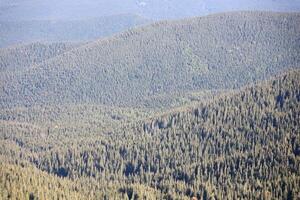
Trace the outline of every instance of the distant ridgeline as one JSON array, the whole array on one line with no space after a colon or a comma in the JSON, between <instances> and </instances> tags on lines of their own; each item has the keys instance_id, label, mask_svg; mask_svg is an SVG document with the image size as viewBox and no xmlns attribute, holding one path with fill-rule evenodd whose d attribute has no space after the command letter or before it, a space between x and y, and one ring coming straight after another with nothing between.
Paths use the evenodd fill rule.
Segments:
<instances>
[{"instance_id":1,"label":"distant ridgeline","mask_svg":"<svg viewBox=\"0 0 300 200\"><path fill-rule=\"evenodd\" d=\"M27 21L19 20L2 20L0 15L0 47L6 47L11 45L15 45L20 43L27 44L31 42L85 42L113 35L137 26L144 25L150 23L151 21L136 15L131 15L115 15L89 19L75 20L25 20Z\"/></svg>"},{"instance_id":2,"label":"distant ridgeline","mask_svg":"<svg viewBox=\"0 0 300 200\"><path fill-rule=\"evenodd\" d=\"M196 16L201 16L214 13L227 12L235 10L262 10L266 11L295 12L300 11L300 2L297 0L263 0L263 2L260 0L224 0L220 1L204 0L151 0L122 0L122 4L119 0L88 0L84 1L80 0L53 0L49 1L23 0L1 0L0 9L0 19L11 21L17 19L29 20L46 19L58 19L67 20L93 18L98 18L104 16L108 16L117 15L121 13L134 13L150 19L160 20L179 19Z\"/></svg>"},{"instance_id":3,"label":"distant ridgeline","mask_svg":"<svg viewBox=\"0 0 300 200\"><path fill-rule=\"evenodd\" d=\"M48 59L49 55L41 54L43 61L33 65L29 62L27 67L21 66L22 55L12 52L11 48L1 50L0 55L2 68L8 68L8 65L21 70L12 72L8 70L0 75L2 85L0 89L0 108L7 108L18 106L57 105L75 103L101 104L115 106L163 107L173 103L175 94L184 95L188 93L204 90L214 90L235 89L258 80L262 80L292 68L298 68L300 61L300 13L240 12L234 12L171 22L162 22L138 28L107 38L85 44ZM16 60L6 61L8 54L15 55ZM28 48L28 55L34 54L35 50ZM33 55L37 61L42 60L38 55ZM157 100L160 96L160 106Z\"/></svg>"}]
</instances>

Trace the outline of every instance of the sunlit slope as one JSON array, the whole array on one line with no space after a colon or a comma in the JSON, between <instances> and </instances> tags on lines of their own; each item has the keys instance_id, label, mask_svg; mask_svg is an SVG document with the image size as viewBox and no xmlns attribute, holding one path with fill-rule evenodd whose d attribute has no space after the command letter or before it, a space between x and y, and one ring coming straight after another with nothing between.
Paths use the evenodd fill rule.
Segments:
<instances>
[{"instance_id":1,"label":"sunlit slope","mask_svg":"<svg viewBox=\"0 0 300 200\"><path fill-rule=\"evenodd\" d=\"M200 198L230 199L234 198L257 199L267 198L282 199L292 199L299 196L300 175L299 170L300 140L299 136L300 90L300 71L296 70L284 74L255 86L247 87L238 92L229 93L205 103L201 103L191 108L178 110L137 124L126 128L121 128L112 134L78 135L58 134L51 130L43 135L36 129L29 129L24 126L16 129L6 125L1 127L0 136L0 152L8 158L28 161L43 171L62 177L74 179L81 177L87 177L91 181L96 180L100 188L106 188L110 184L120 194L144 194L151 188L161 199L168 198ZM97 199L96 195L99 190L91 189L92 199ZM144 187L133 187L134 183ZM102 194L109 194L104 189Z\"/></svg>"}]
</instances>

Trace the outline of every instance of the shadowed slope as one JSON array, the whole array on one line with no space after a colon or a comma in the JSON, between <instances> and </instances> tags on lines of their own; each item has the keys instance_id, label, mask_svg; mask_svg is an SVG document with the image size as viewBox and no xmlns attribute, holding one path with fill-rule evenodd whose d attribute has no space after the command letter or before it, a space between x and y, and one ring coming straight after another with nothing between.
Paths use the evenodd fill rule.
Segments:
<instances>
[{"instance_id":1,"label":"shadowed slope","mask_svg":"<svg viewBox=\"0 0 300 200\"><path fill-rule=\"evenodd\" d=\"M82 44L62 43L51 43L47 44L39 43L31 43L33 44L19 45L12 46L5 48L0 48L0 71L3 73L7 71L23 70L27 67L41 63L46 60L52 58L81 45Z\"/></svg>"},{"instance_id":2,"label":"shadowed slope","mask_svg":"<svg viewBox=\"0 0 300 200\"><path fill-rule=\"evenodd\" d=\"M0 101L1 107L24 105L72 103L89 103L130 106L151 106L151 102L147 105L143 105L144 100L163 94L166 96L179 93L183 93L208 89L226 89L237 88L251 82L269 77L287 69L299 66L300 40L300 14L271 13L265 12L237 12L171 22L164 22L132 30L110 38L99 40L68 52L37 66L12 74L7 73L0 77L3 83L0 92Z\"/></svg>"}]
</instances>

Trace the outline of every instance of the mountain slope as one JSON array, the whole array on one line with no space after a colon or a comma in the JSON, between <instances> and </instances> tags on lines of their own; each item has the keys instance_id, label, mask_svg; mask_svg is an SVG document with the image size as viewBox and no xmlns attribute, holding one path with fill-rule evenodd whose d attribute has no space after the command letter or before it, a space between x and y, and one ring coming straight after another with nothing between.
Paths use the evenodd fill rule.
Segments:
<instances>
[{"instance_id":1,"label":"mountain slope","mask_svg":"<svg viewBox=\"0 0 300 200\"><path fill-rule=\"evenodd\" d=\"M74 188L80 188L70 181L59 178L40 171L32 167L22 167L15 165L0 163L0 187L1 193L0 195L1 199L34 199L38 198L45 199L54 199L58 198L69 199L89 199L81 193L85 190L79 192Z\"/></svg>"},{"instance_id":2,"label":"mountain slope","mask_svg":"<svg viewBox=\"0 0 300 200\"><path fill-rule=\"evenodd\" d=\"M0 21L0 47L4 47L9 45L21 43L40 42L83 42L88 41L115 34L123 31L133 27L149 23L150 21L138 16L129 14L127 15L123 15L107 16L93 19L75 20L34 20L24 21L20 20L8 21Z\"/></svg>"},{"instance_id":3,"label":"mountain slope","mask_svg":"<svg viewBox=\"0 0 300 200\"><path fill-rule=\"evenodd\" d=\"M5 200L10 199L57 199L87 200L94 199L105 199L109 197L111 199L131 199L131 195L126 193L127 187L133 187L136 193L135 196L145 196L149 199L158 199L160 193L151 188L137 184L133 184L129 186L121 188L124 192L119 191L121 185L101 185L100 183L93 180L82 178L78 180L74 181L57 177L57 176L47 174L31 166L21 166L3 163L0 163L0 190L1 192L0 197Z\"/></svg>"},{"instance_id":4,"label":"mountain slope","mask_svg":"<svg viewBox=\"0 0 300 200\"><path fill-rule=\"evenodd\" d=\"M33 43L29 44L23 45L18 45L0 49L0 70L3 74L6 71L24 70L27 67L38 64L48 59L52 58L81 45L82 44L62 43L52 43L48 44L38 43Z\"/></svg>"},{"instance_id":5,"label":"mountain slope","mask_svg":"<svg viewBox=\"0 0 300 200\"><path fill-rule=\"evenodd\" d=\"M117 36L99 40L68 52L40 65L12 74L7 73L2 76L2 86L0 90L0 101L1 107L9 107L19 105L28 106L42 104L82 103L130 106L152 106L151 100L157 96L162 95L166 96L202 90L237 88L254 81L264 79L285 70L299 66L300 42L300 17L299 13L233 12L235 13L220 14L204 17L172 22L164 22L128 31ZM149 104L144 105L145 99L150 99Z\"/></svg>"},{"instance_id":6,"label":"mountain slope","mask_svg":"<svg viewBox=\"0 0 300 200\"><path fill-rule=\"evenodd\" d=\"M128 129L122 129L114 134L77 136L63 135L51 136L51 132L42 137L36 132L27 133L25 127L19 131L2 125L0 151L2 155L20 160L27 160L46 172L74 180L84 175L97 182L106 185L113 184L118 192L132 194L137 193L137 189L130 185L136 183L155 189L157 194L162 193L161 199L189 199L194 196L200 199L271 199L291 199L298 198L300 194L300 174L299 170L300 158L300 123L300 70L295 70L255 86L247 87L238 92L225 95L206 103L202 103L190 109L178 111L144 123L139 123ZM127 184L128 189L122 188Z\"/></svg>"}]
</instances>

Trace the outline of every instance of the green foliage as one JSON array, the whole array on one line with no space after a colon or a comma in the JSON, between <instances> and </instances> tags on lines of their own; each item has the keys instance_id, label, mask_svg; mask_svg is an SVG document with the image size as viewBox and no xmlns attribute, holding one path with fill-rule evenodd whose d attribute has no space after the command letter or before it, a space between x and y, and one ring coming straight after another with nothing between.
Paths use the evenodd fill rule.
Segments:
<instances>
[{"instance_id":1,"label":"green foliage","mask_svg":"<svg viewBox=\"0 0 300 200\"><path fill-rule=\"evenodd\" d=\"M300 83L299 58L300 18L298 13L236 12L174 22L163 22L133 30L112 37L81 45L60 43L20 45L0 50L0 199L190 199L194 197L198 199L293 199L300 198L300 136ZM254 86L240 87L272 76L288 69L287 73Z\"/></svg>"},{"instance_id":2,"label":"green foliage","mask_svg":"<svg viewBox=\"0 0 300 200\"><path fill-rule=\"evenodd\" d=\"M202 90L213 90L238 88L252 82L264 79L291 68L298 68L300 62L299 58L300 18L298 13L241 12L236 12L172 22L162 22L132 30L112 37L96 41L72 50L28 69L12 73L5 73L0 76L4 84L0 89L0 108L18 106L73 104L97 104L119 106L157 107L156 97L165 95L165 100L161 101L161 107L172 104L172 98L167 97Z\"/></svg>"},{"instance_id":3,"label":"green foliage","mask_svg":"<svg viewBox=\"0 0 300 200\"><path fill-rule=\"evenodd\" d=\"M72 184L81 185L82 189L76 191L86 191L80 194L89 194L91 199L107 198L112 199L189 199L194 196L200 199L284 199L299 197L300 179L299 167L300 161L299 153L300 85L300 71L293 71L254 87L247 87L238 92L232 92L185 110L176 111L142 122L137 122L134 126L120 128L112 134L86 134L80 135L47 133L42 137L41 132L30 127L22 126L11 127L3 122L0 132L0 153L8 162L17 165L27 162L41 170L65 179ZM74 191L70 185L64 191ZM11 183L10 179L6 179L5 183ZM9 194L12 190L5 189ZM38 193L33 192L33 197Z\"/></svg>"},{"instance_id":4,"label":"green foliage","mask_svg":"<svg viewBox=\"0 0 300 200\"><path fill-rule=\"evenodd\" d=\"M12 73L16 70L23 70L38 64L42 63L42 62L59 55L64 53L69 50L79 45L80 44L57 43L46 44L38 43L31 43L33 44L22 45L18 45L6 48L0 48L0 69L1 73L7 72Z\"/></svg>"}]
</instances>

